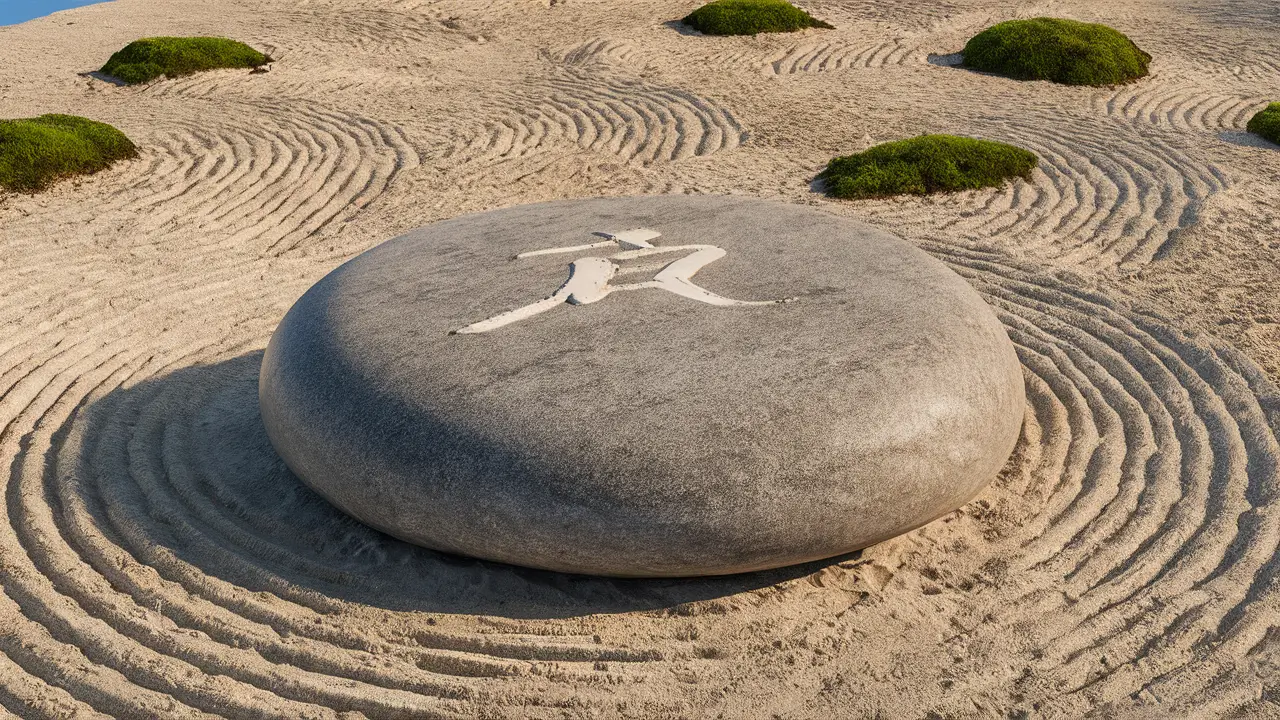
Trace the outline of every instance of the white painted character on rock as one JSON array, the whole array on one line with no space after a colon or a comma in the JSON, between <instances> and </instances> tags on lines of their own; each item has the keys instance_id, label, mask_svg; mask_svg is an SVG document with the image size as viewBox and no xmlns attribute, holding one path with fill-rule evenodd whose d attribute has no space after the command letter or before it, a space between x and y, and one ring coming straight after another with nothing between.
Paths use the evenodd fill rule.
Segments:
<instances>
[{"instance_id":1,"label":"white painted character on rock","mask_svg":"<svg viewBox=\"0 0 1280 720\"><path fill-rule=\"evenodd\" d=\"M789 302L795 298L765 301L747 301L730 299L711 292L693 283L691 278L703 267L725 256L727 251L714 245L698 244L657 247L650 243L662 235L657 231L641 228L617 233L596 232L604 241L569 247L544 249L518 254L516 259L613 247L621 251L606 257L584 257L570 263L570 277L555 293L538 301L467 326L455 332L459 334L472 334L488 332L550 310L562 304L581 305L596 302L615 292L650 288L664 290L694 300L716 306L758 306ZM666 264L648 281L614 285L609 283L616 275L645 270L646 266L625 271L619 266L620 262L683 251L691 253Z\"/></svg>"}]
</instances>

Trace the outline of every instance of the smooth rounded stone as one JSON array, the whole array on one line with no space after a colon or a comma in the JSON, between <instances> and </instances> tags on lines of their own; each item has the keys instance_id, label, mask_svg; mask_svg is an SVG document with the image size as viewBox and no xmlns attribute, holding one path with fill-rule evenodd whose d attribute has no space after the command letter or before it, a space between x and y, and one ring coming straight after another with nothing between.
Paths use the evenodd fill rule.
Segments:
<instances>
[{"instance_id":1,"label":"smooth rounded stone","mask_svg":"<svg viewBox=\"0 0 1280 720\"><path fill-rule=\"evenodd\" d=\"M545 203L471 215L431 225L378 246L336 269L308 291L281 321L264 357L260 383L261 411L271 441L292 470L310 486L357 519L404 540L439 550L545 569L620 576L682 576L750 571L840 555L913 529L962 506L994 478L1015 447L1024 411L1023 379L1015 350L991 309L963 279L913 245L862 223L799 206L736 198L668 196Z\"/></svg>"}]
</instances>

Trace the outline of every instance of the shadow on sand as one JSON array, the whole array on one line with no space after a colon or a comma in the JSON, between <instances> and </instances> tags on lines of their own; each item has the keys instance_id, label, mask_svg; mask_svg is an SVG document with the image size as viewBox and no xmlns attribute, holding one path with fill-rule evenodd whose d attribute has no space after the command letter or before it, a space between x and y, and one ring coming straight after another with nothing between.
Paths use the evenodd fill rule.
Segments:
<instances>
[{"instance_id":1,"label":"shadow on sand","mask_svg":"<svg viewBox=\"0 0 1280 720\"><path fill-rule=\"evenodd\" d=\"M96 80L120 87L127 87L127 83L122 80L98 71L87 71L76 73L81 77Z\"/></svg>"},{"instance_id":2,"label":"shadow on sand","mask_svg":"<svg viewBox=\"0 0 1280 720\"><path fill-rule=\"evenodd\" d=\"M1218 138L1225 142L1242 147L1274 149L1280 149L1280 145L1271 142L1260 136L1245 130L1223 130L1218 133Z\"/></svg>"}]
</instances>

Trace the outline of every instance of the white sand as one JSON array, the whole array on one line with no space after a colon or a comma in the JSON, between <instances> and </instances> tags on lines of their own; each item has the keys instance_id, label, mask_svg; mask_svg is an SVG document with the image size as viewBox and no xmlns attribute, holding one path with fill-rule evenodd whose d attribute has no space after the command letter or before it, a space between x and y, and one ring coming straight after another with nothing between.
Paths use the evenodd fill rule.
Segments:
<instances>
[{"instance_id":1,"label":"white sand","mask_svg":"<svg viewBox=\"0 0 1280 720\"><path fill-rule=\"evenodd\" d=\"M1280 370L1280 151L1241 132L1251 112L1280 97L1280 11L1273 0L847 0L806 6L838 30L758 38L696 37L668 24L698 3L613 0L115 0L0 30L0 117L67 111L117 124L142 146L142 158L41 195L0 198L0 456L9 472L0 488L0 711L27 717L568 717L999 718L1014 717L1280 717ZM1030 402L1024 442L1002 478L979 500L942 521L838 563L711 582L607 582L450 560L392 542L346 520L286 475L265 440L255 410L258 354L287 306L335 264L402 231L464 212L556 198L658 192L728 192L777 197L871 219L952 263L997 305L1025 359ZM939 198L839 204L810 191L809 182L829 157L902 136L942 131L1017 142L1043 157L1033 183ZM995 20L1046 13L1112 23L1156 56L1151 79L1115 90L1020 83L929 63ZM248 41L279 58L270 73L218 72L131 89L83 77L129 40L152 34L221 34Z\"/></svg>"}]
</instances>

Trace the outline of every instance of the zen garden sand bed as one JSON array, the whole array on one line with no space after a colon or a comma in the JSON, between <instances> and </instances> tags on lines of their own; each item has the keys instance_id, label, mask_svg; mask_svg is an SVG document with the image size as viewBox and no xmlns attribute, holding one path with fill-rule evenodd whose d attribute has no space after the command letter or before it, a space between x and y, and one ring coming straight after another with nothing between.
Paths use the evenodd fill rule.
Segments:
<instances>
[{"instance_id":1,"label":"zen garden sand bed","mask_svg":"<svg viewBox=\"0 0 1280 720\"><path fill-rule=\"evenodd\" d=\"M997 0L800 3L831 27L741 36L702 35L680 22L699 2L282 2L118 0L0 29L6 118L67 113L118 127L139 155L78 180L0 196L0 494L0 713L25 717L893 718L1268 717L1276 714L1280 552L1280 389L1280 186L1274 146L1247 133L1248 122L1280 93L1280 46L1272 0L1205 3L1084 0L1053 11L1116 28L1152 57L1146 77L1099 86L1033 82L931 64L1011 15ZM1028 397L1018 449L976 500L933 523L846 557L760 573L707 579L613 580L521 569L435 553L378 533L337 511L287 470L267 439L257 405L262 350L288 307L337 265L388 239L462 214L552 200L660 194L743 195L864 221L912 243L956 271L986 301L1016 347ZM831 199L817 177L831 161L892 142L938 133L1008 144L1038 159L996 186L921 195ZM267 74L224 68L123 87L87 74L140 36L234 37L276 60ZM681 371L678 355L654 366L615 368L619 377ZM569 377L583 345L564 338L554 362ZM759 363L788 350L760 339ZM727 263L698 275L715 288ZM466 323L500 310L477 304Z\"/></svg>"}]
</instances>

